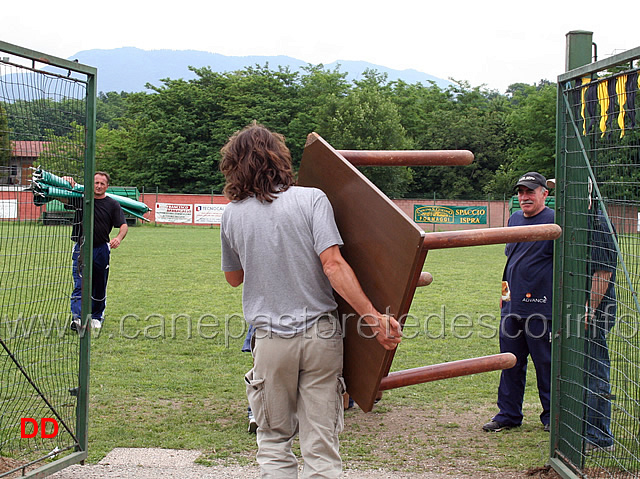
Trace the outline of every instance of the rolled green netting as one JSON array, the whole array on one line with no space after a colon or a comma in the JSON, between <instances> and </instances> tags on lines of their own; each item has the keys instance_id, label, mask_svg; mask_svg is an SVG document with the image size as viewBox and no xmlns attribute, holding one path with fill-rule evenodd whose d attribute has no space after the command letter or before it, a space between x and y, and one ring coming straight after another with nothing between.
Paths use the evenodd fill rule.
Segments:
<instances>
[{"instance_id":1,"label":"rolled green netting","mask_svg":"<svg viewBox=\"0 0 640 479\"><path fill-rule=\"evenodd\" d=\"M119 202L119 203L124 211L145 221L149 221L148 219L143 217L144 214L150 211L150 208L145 204L136 200L118 195L109 193L107 195Z\"/></svg>"},{"instance_id":2,"label":"rolled green netting","mask_svg":"<svg viewBox=\"0 0 640 479\"><path fill-rule=\"evenodd\" d=\"M32 176L32 182L28 190L32 191L34 196L34 205L41 206L53 199L60 199L81 198L84 191L84 186L76 183L72 188L71 183L60 177L40 168L36 168ZM125 213L138 218L144 221L150 221L142 215L152 210L145 203L126 197L110 193L105 194L118 202Z\"/></svg>"},{"instance_id":3,"label":"rolled green netting","mask_svg":"<svg viewBox=\"0 0 640 479\"><path fill-rule=\"evenodd\" d=\"M34 203L37 206L41 206L53 199L59 199L66 198L64 199L75 198L81 198L82 194L81 192L66 190L62 188L54 187L46 185L39 185L37 192L34 189Z\"/></svg>"},{"instance_id":4,"label":"rolled green netting","mask_svg":"<svg viewBox=\"0 0 640 479\"><path fill-rule=\"evenodd\" d=\"M58 176L40 168L36 168L32 176L32 180L36 182L50 186L62 188L66 190L76 191L83 192L84 190L83 185L76 184L73 188L70 182Z\"/></svg>"}]
</instances>

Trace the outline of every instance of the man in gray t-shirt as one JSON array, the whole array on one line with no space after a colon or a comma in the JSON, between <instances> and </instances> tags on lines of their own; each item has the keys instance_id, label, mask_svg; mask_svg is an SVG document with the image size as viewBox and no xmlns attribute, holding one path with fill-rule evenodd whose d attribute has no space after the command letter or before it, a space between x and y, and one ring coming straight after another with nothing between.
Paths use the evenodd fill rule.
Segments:
<instances>
[{"instance_id":1,"label":"man in gray t-shirt","mask_svg":"<svg viewBox=\"0 0 640 479\"><path fill-rule=\"evenodd\" d=\"M337 307L329 280L323 271L319 255L328 248L334 245L342 246L342 241L334 221L332 208L325 194L318 189L293 186L278 194L272 203L262 203L253 196L229 204L223 216L221 228L222 254L222 270L227 271L245 270L253 273L244 277L243 308L245 319L250 325L280 334L295 334L305 331L323 314L334 311ZM257 233L248 235L247 230Z\"/></svg>"},{"instance_id":2,"label":"man in gray t-shirt","mask_svg":"<svg viewBox=\"0 0 640 479\"><path fill-rule=\"evenodd\" d=\"M297 460L291 449L292 440L299 431L301 452L304 460L304 474L327 478L339 477L341 470L338 436L343 424L342 334L332 290L343 297L372 329L383 348L394 349L401 340L400 326L394 318L379 313L363 292L355 275L340 253L342 241L334 220L332 207L322 190L294 186L290 154L283 137L259 125L253 124L232 136L222 151L223 157L220 167L226 179L225 196L232 201L223 214L221 225L222 265L226 280L234 287L243 284L243 309L246 321L254 327L254 367L245 377L249 402L257 423L258 460L262 477L296 478L298 469Z\"/></svg>"}]
</instances>

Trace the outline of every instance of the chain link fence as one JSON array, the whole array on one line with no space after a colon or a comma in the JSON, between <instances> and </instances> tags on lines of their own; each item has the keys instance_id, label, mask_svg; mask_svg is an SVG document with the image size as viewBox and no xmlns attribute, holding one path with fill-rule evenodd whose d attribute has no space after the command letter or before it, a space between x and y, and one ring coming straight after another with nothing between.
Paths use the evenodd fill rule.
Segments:
<instances>
[{"instance_id":1,"label":"chain link fence","mask_svg":"<svg viewBox=\"0 0 640 479\"><path fill-rule=\"evenodd\" d=\"M90 147L95 135L95 125L91 120L95 106L94 69L0 42L0 477L36 476L57 470L86 458L86 408L89 336L71 331L69 301L72 288L71 225L57 223L50 225L20 218L19 211L32 211L36 217L46 206L29 191L32 158L39 158L58 174L81 178L88 169L92 175L93 163Z\"/></svg>"},{"instance_id":2,"label":"chain link fence","mask_svg":"<svg viewBox=\"0 0 640 479\"><path fill-rule=\"evenodd\" d=\"M566 477L637 477L640 473L640 308L637 292L640 282L640 130L638 112L638 61L640 49L569 72L559 78L559 117L556 207L557 221L563 229L563 237L556 243L555 274L557 296L554 314L553 430L551 449L552 465Z\"/></svg>"}]
</instances>

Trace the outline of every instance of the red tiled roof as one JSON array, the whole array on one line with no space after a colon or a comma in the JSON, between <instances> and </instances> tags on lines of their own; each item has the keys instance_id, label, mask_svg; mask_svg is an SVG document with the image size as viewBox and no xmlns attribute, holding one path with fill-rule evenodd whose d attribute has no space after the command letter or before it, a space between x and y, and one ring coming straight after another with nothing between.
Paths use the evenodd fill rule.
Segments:
<instances>
[{"instance_id":1,"label":"red tiled roof","mask_svg":"<svg viewBox=\"0 0 640 479\"><path fill-rule=\"evenodd\" d=\"M12 156L17 157L23 157L38 158L50 143L51 142L39 141L12 141Z\"/></svg>"}]
</instances>

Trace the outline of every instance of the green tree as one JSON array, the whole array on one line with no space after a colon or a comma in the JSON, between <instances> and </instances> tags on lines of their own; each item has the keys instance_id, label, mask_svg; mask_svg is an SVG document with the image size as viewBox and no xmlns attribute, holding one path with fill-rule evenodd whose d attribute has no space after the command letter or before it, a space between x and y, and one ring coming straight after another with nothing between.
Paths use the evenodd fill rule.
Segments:
<instances>
[{"instance_id":1,"label":"green tree","mask_svg":"<svg viewBox=\"0 0 640 479\"><path fill-rule=\"evenodd\" d=\"M520 83L511 85L507 91L512 108L506 119L507 136L509 137L507 156L498 169L493 177L484 187L484 192L499 196L513 194L513 186L520 175L529 171L537 171L549 178L555 176L556 96L556 85L547 81L543 81L538 85L531 85Z\"/></svg>"},{"instance_id":2,"label":"green tree","mask_svg":"<svg viewBox=\"0 0 640 479\"><path fill-rule=\"evenodd\" d=\"M442 198L458 198L475 199L483 196L483 187L492 177L494 173L505 158L508 140L505 130L505 120L511 106L503 96L480 88L471 88L466 82L460 82L443 91L435 85L427 87L397 83L396 90L400 93L409 94L409 100L405 99L401 101L402 120L413 138L417 149L436 150L470 150L474 155L474 162L467 166L439 166L414 168L414 181L407 195L414 197L421 197L435 195Z\"/></svg>"},{"instance_id":3,"label":"green tree","mask_svg":"<svg viewBox=\"0 0 640 479\"><path fill-rule=\"evenodd\" d=\"M524 169L538 169L549 176L551 168L544 169L533 160L553 152L555 103L552 83L538 85L514 84L505 96L461 81L443 90L433 83L409 85L402 81L388 82L386 75L367 70L357 82L349 83L338 67L329 72L321 65L307 65L300 73L281 68L274 70L265 65L228 73L217 73L208 68L193 69L197 78L188 81L164 79L159 86L147 85L153 93L101 94L98 107L99 123L97 161L123 183L171 192L221 191L224 180L218 170L219 151L231 134L254 120L285 135L296 167L300 160L308 132L316 131L337 149L466 149L474 153L473 165L463 167L363 168L364 173L390 196L479 198L488 193L502 196L514 177Z\"/></svg>"},{"instance_id":4,"label":"green tree","mask_svg":"<svg viewBox=\"0 0 640 479\"><path fill-rule=\"evenodd\" d=\"M127 164L122 173L127 175L121 179L132 186L145 187L157 187L166 192L188 192L207 191L219 181L219 175L214 168L216 161L212 142L209 112L216 100L192 83L181 80L163 80L164 87L150 87L154 89L154 94L138 93L129 96L127 117L122 120L123 125L127 132L118 136L124 143ZM111 156L111 161L118 161L122 155Z\"/></svg>"},{"instance_id":5,"label":"green tree","mask_svg":"<svg viewBox=\"0 0 640 479\"><path fill-rule=\"evenodd\" d=\"M523 172L514 170L502 165L501 165L495 173L494 177L484 186L484 192L496 198L504 197L508 198L514 194L514 185Z\"/></svg>"},{"instance_id":6,"label":"green tree","mask_svg":"<svg viewBox=\"0 0 640 479\"><path fill-rule=\"evenodd\" d=\"M9 130L7 114L3 104L0 103L0 166L4 167L9 165L12 151L10 137L10 130Z\"/></svg>"},{"instance_id":7,"label":"green tree","mask_svg":"<svg viewBox=\"0 0 640 479\"><path fill-rule=\"evenodd\" d=\"M84 126L80 125L76 122L72 122L66 134L62 135L56 135L53 129L49 129L45 130L45 140L47 144L43 150L38 160L40 164L35 166L39 166L51 173L60 176L72 176L75 178L82 178L84 170L85 153L86 145L85 141L86 133Z\"/></svg>"},{"instance_id":8,"label":"green tree","mask_svg":"<svg viewBox=\"0 0 640 479\"><path fill-rule=\"evenodd\" d=\"M339 100L347 96L352 86L346 80L346 73L340 72L338 67L331 71L325 70L322 65L308 65L302 69L305 73L300 78L300 84L297 109L297 113L289 125L289 139L295 138L299 143L292 150L294 166L298 165L300 160L303 146L309 133L318 132L319 126L327 118L335 116L335 108Z\"/></svg>"},{"instance_id":9,"label":"green tree","mask_svg":"<svg viewBox=\"0 0 640 479\"><path fill-rule=\"evenodd\" d=\"M396 106L389 97L389 89L386 84L386 77L370 71L365 73L365 78L346 96L341 98L335 97L333 102L326 105L325 113L319 120L318 131L335 149L374 150L398 150L411 149L413 145L401 123L400 115ZM366 167L361 170L375 184L390 197L402 197L407 190L412 178L412 169L405 167Z\"/></svg>"},{"instance_id":10,"label":"green tree","mask_svg":"<svg viewBox=\"0 0 640 479\"><path fill-rule=\"evenodd\" d=\"M122 175L122 181L140 187L155 187L167 192L184 192L221 191L224 181L218 169L219 151L231 134L255 120L285 135L291 150L301 152L305 138L291 140L291 124L301 108L298 97L299 75L284 69L273 71L265 66L248 68L237 72L221 74L213 72L208 68L193 69L198 78L189 81L164 79L161 86L146 85L153 93L138 93L127 96L127 111L119 123L125 132L116 133L111 129L101 132L101 161L109 163Z\"/></svg>"},{"instance_id":11,"label":"green tree","mask_svg":"<svg viewBox=\"0 0 640 479\"><path fill-rule=\"evenodd\" d=\"M105 171L109 173L111 177L111 184L125 186L137 184L131 179L135 178L137 172L133 170L133 166L129 159L129 150L136 147L130 144L129 135L129 130L122 128L112 129L105 125L97 129L96 134L96 171Z\"/></svg>"},{"instance_id":12,"label":"green tree","mask_svg":"<svg viewBox=\"0 0 640 479\"><path fill-rule=\"evenodd\" d=\"M511 160L509 165L512 170L522 173L529 171L537 171L548 177L555 175L556 104L557 90L556 84L546 82L539 85L523 87L518 94L514 94L513 100L519 103L518 108L513 109L507 119L507 129L514 137L515 141L509 153Z\"/></svg>"},{"instance_id":13,"label":"green tree","mask_svg":"<svg viewBox=\"0 0 640 479\"><path fill-rule=\"evenodd\" d=\"M2 103L0 103L0 184L7 184L10 171L10 164L12 153L12 147L10 137L10 132L8 124L8 120L6 111Z\"/></svg>"},{"instance_id":14,"label":"green tree","mask_svg":"<svg viewBox=\"0 0 640 479\"><path fill-rule=\"evenodd\" d=\"M48 98L31 100L18 100L14 102L5 104L8 116L8 125L15 139L24 141L35 140L42 140L48 134L46 130L57 136L63 136L67 134L72 123L81 124L86 123L86 110L84 101L69 98L58 101Z\"/></svg>"},{"instance_id":15,"label":"green tree","mask_svg":"<svg viewBox=\"0 0 640 479\"><path fill-rule=\"evenodd\" d=\"M120 121L125 114L127 109L127 98L130 94L126 92L116 93L118 92L100 92L97 99L96 118L96 122L97 128L107 125L110 128L118 128L120 124Z\"/></svg>"},{"instance_id":16,"label":"green tree","mask_svg":"<svg viewBox=\"0 0 640 479\"><path fill-rule=\"evenodd\" d=\"M259 123L285 136L293 158L299 161L306 138L299 138L294 134L298 132L292 128L293 123L299 112L303 107L300 102L300 74L281 67L276 70L271 70L268 65L262 66L248 67L238 72L223 74L224 90L219 92L218 101L222 111L222 122L215 122L216 127L223 137L218 146L218 150L222 147L230 135L255 120ZM209 73L202 70L195 70L204 80L204 75Z\"/></svg>"}]
</instances>

